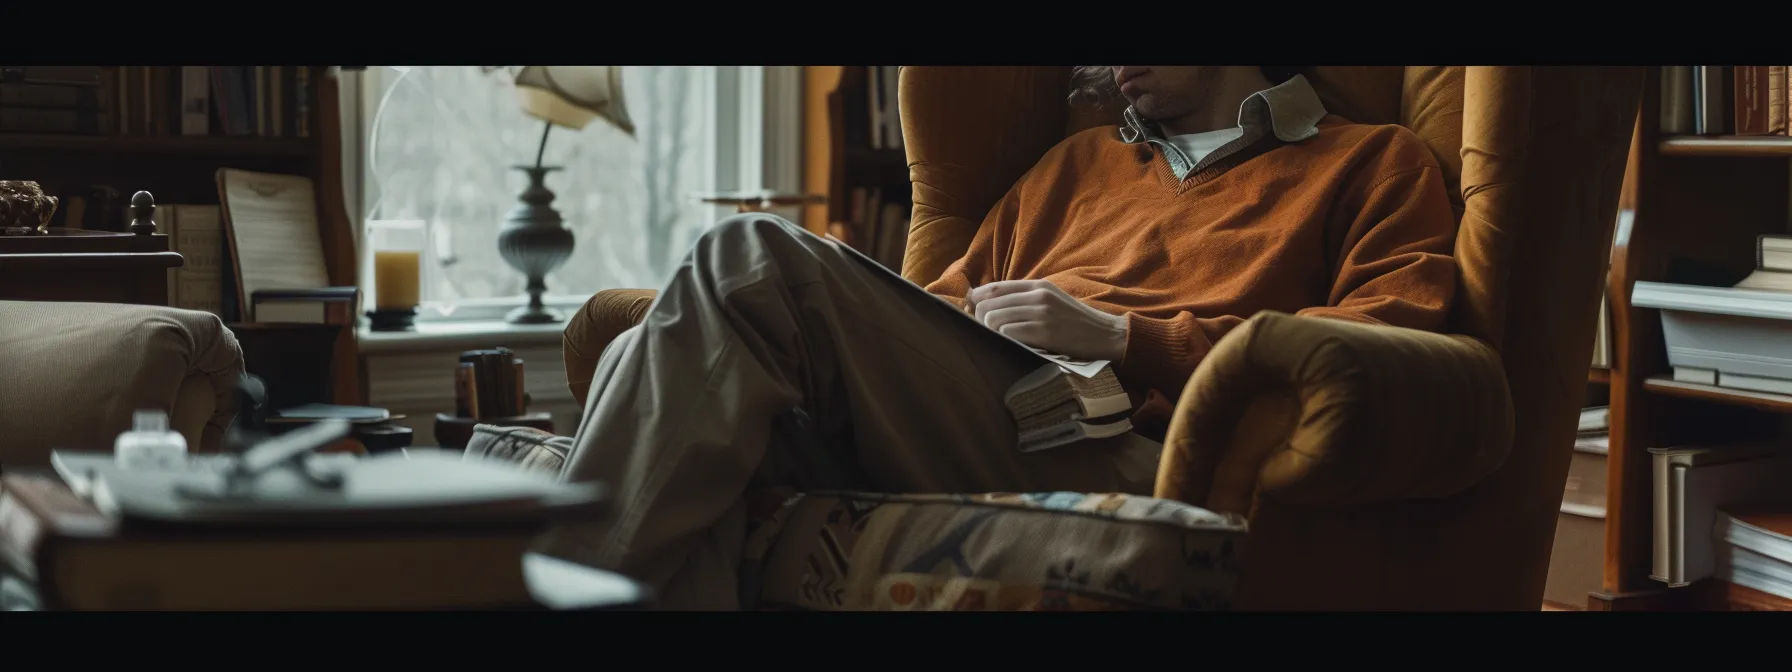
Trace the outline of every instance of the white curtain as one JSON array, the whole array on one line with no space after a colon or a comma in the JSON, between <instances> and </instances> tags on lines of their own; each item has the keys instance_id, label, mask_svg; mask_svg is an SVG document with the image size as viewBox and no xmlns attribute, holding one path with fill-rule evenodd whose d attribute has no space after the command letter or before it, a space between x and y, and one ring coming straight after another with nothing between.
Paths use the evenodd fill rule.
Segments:
<instances>
[{"instance_id":1,"label":"white curtain","mask_svg":"<svg viewBox=\"0 0 1792 672\"><path fill-rule=\"evenodd\" d=\"M544 125L522 113L503 77L474 66L416 66L405 69L373 68L369 94L379 101L378 112L370 122L367 162L363 175L366 219L414 219L428 222L434 241L434 262L426 265L423 301L449 313L457 301L521 296L525 278L502 260L495 245L499 229L526 181L514 166L532 164ZM599 119L581 132L556 127L549 137L544 164L564 167L546 178L557 208L575 237L575 249L569 261L546 278L550 295L583 296L608 287L659 287L697 234L712 223L714 209L694 200L693 193L715 189L712 115L716 107L713 66L645 66L625 68L626 103L638 130L633 138Z\"/></svg>"}]
</instances>

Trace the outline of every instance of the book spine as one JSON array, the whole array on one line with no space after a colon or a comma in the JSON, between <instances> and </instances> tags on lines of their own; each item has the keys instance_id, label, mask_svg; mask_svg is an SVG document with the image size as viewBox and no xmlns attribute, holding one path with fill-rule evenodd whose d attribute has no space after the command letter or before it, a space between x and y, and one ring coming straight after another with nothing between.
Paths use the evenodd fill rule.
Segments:
<instances>
[{"instance_id":1,"label":"book spine","mask_svg":"<svg viewBox=\"0 0 1792 672\"><path fill-rule=\"evenodd\" d=\"M159 204L155 211L154 218L158 232L167 236L170 251L179 252L178 246L180 238L179 216L180 206L168 204ZM169 306L179 307L181 303L179 296L181 267L166 270L167 302Z\"/></svg>"},{"instance_id":2,"label":"book spine","mask_svg":"<svg viewBox=\"0 0 1792 672\"><path fill-rule=\"evenodd\" d=\"M480 410L478 406L477 382L475 371L475 364L471 362L459 362L455 371L456 415L463 418L480 418Z\"/></svg>"},{"instance_id":3,"label":"book spine","mask_svg":"<svg viewBox=\"0 0 1792 672\"><path fill-rule=\"evenodd\" d=\"M158 135L159 108L156 103L162 98L157 94L156 79L158 68L154 66L140 66L138 70L134 85L138 90L137 95L141 103L139 118L139 135Z\"/></svg>"},{"instance_id":4,"label":"book spine","mask_svg":"<svg viewBox=\"0 0 1792 672\"><path fill-rule=\"evenodd\" d=\"M1726 81L1731 69L1723 66L1696 66L1695 77L1695 112L1696 126L1695 133L1702 135L1718 135L1726 133L1729 122L1727 111Z\"/></svg>"},{"instance_id":5,"label":"book spine","mask_svg":"<svg viewBox=\"0 0 1792 672\"><path fill-rule=\"evenodd\" d=\"M253 116L255 120L254 135L265 138L268 134L268 122L266 102L267 80L267 66L253 66L253 77L251 85L251 97L253 108Z\"/></svg>"},{"instance_id":6,"label":"book spine","mask_svg":"<svg viewBox=\"0 0 1792 672\"><path fill-rule=\"evenodd\" d=\"M1681 135L1695 133L1693 94L1693 76L1694 68L1690 66L1663 66L1662 71L1661 98L1661 133L1668 135Z\"/></svg>"},{"instance_id":7,"label":"book spine","mask_svg":"<svg viewBox=\"0 0 1792 672\"><path fill-rule=\"evenodd\" d=\"M1792 268L1772 266L1767 263L1765 254L1768 240L1777 240L1792 241L1792 234L1762 234L1757 237L1756 254L1756 270L1778 272L1792 272Z\"/></svg>"},{"instance_id":8,"label":"book spine","mask_svg":"<svg viewBox=\"0 0 1792 672\"><path fill-rule=\"evenodd\" d=\"M296 79L297 99L295 103L295 110L297 118L297 137L306 138L310 136L311 83L312 66L298 66Z\"/></svg>"},{"instance_id":9,"label":"book spine","mask_svg":"<svg viewBox=\"0 0 1792 672\"><path fill-rule=\"evenodd\" d=\"M117 95L118 69L114 67L107 67L101 73L97 97L99 110L98 117L101 133L116 134L121 132L118 126L119 122L119 100Z\"/></svg>"},{"instance_id":10,"label":"book spine","mask_svg":"<svg viewBox=\"0 0 1792 672\"><path fill-rule=\"evenodd\" d=\"M1787 135L1788 116L1787 111L1787 66L1766 66L1766 76L1768 83L1767 114L1767 133L1774 135Z\"/></svg>"},{"instance_id":11,"label":"book spine","mask_svg":"<svg viewBox=\"0 0 1792 672\"><path fill-rule=\"evenodd\" d=\"M285 126L285 84L287 77L287 68L283 66L270 66L269 71L269 82L268 93L270 122L269 127L269 135L273 137L286 137Z\"/></svg>"},{"instance_id":12,"label":"book spine","mask_svg":"<svg viewBox=\"0 0 1792 672\"><path fill-rule=\"evenodd\" d=\"M1768 113L1768 102L1772 93L1766 66L1734 66L1733 121L1734 134L1748 136L1769 134Z\"/></svg>"},{"instance_id":13,"label":"book spine","mask_svg":"<svg viewBox=\"0 0 1792 672\"><path fill-rule=\"evenodd\" d=\"M203 66L182 66L181 71L181 136L205 136L210 134L210 91L211 87L208 68Z\"/></svg>"},{"instance_id":14,"label":"book spine","mask_svg":"<svg viewBox=\"0 0 1792 672\"><path fill-rule=\"evenodd\" d=\"M224 301L223 274L224 241L220 206L209 205L179 205L173 241L175 250L183 256L184 264L176 270L177 288L170 298L178 308L208 312L221 317Z\"/></svg>"},{"instance_id":15,"label":"book spine","mask_svg":"<svg viewBox=\"0 0 1792 672\"><path fill-rule=\"evenodd\" d=\"M868 140L871 144L871 149L883 149L883 91L882 76L878 71L878 66L866 65L866 107L871 113L871 135Z\"/></svg>"}]
</instances>

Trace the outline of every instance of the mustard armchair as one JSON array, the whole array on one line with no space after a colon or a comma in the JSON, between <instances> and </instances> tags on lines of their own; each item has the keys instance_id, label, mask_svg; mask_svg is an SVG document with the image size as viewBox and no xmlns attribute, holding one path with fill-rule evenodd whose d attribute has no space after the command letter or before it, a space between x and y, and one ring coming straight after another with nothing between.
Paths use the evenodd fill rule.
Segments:
<instances>
[{"instance_id":1,"label":"mustard armchair","mask_svg":"<svg viewBox=\"0 0 1792 672\"><path fill-rule=\"evenodd\" d=\"M1319 67L1310 78L1330 111L1356 122L1406 125L1429 145L1446 171L1461 221L1456 251L1461 284L1448 335L1269 313L1256 315L1217 344L1185 387L1169 429L1154 495L1250 521L1229 606L1248 609L1536 610L1541 601L1554 526L1590 358L1601 280L1645 70L1633 67L1382 67ZM1070 107L1067 67L913 67L901 71L900 104L915 207L902 274L925 286L963 253L988 209L1048 148L1074 132L1116 122L1119 111ZM585 399L597 358L611 338L644 318L654 293L615 289L595 295L569 323L563 344L574 397Z\"/></svg>"}]
</instances>

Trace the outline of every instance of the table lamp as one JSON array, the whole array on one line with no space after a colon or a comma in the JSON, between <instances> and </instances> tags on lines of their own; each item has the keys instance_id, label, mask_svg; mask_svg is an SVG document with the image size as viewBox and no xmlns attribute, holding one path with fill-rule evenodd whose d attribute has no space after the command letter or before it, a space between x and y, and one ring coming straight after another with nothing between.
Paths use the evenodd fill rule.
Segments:
<instances>
[{"instance_id":1,"label":"table lamp","mask_svg":"<svg viewBox=\"0 0 1792 672\"><path fill-rule=\"evenodd\" d=\"M499 234L499 251L508 264L527 276L528 305L516 309L507 316L509 323L526 324L554 323L563 317L544 307L545 275L564 263L575 247L572 232L564 227L560 214L550 205L555 195L545 187L545 174L560 168L541 165L551 128L558 126L580 131L599 117L632 136L635 129L624 105L621 66L510 66L512 80L524 113L546 122L534 166L514 166L527 174L530 183L519 196L520 202L509 214Z\"/></svg>"}]
</instances>

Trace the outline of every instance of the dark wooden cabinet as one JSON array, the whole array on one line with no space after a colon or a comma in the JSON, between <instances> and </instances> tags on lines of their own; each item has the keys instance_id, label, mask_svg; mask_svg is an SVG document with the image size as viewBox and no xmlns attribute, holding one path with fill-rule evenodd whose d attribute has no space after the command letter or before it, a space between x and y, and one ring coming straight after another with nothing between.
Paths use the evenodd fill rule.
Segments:
<instances>
[{"instance_id":1,"label":"dark wooden cabinet","mask_svg":"<svg viewBox=\"0 0 1792 672\"><path fill-rule=\"evenodd\" d=\"M50 235L0 236L0 300L60 301L168 305L168 271L184 264L181 255L171 251L167 235L52 229Z\"/></svg>"}]
</instances>

